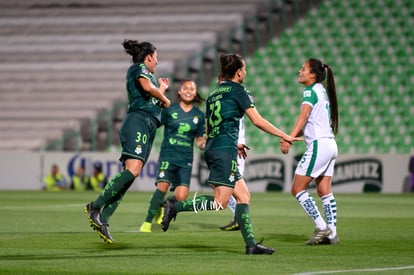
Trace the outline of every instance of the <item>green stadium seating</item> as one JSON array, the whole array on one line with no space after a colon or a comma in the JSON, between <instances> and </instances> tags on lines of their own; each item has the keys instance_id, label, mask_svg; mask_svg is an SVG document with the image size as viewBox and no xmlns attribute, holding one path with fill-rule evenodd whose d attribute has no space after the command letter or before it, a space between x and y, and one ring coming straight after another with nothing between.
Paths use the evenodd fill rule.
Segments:
<instances>
[{"instance_id":1,"label":"green stadium seating","mask_svg":"<svg viewBox=\"0 0 414 275\"><path fill-rule=\"evenodd\" d=\"M414 94L411 89L414 85L414 58L413 54L414 36L413 26L414 2L409 0L395 1L367 1L351 0L349 1L326 1L297 22L293 27L285 30L279 37L274 39L263 49L257 51L248 65L248 73L246 84L256 95L256 103L263 116L288 133L293 126L300 107L300 92L303 88L294 80L299 68L306 59L312 57L320 58L334 69L339 107L340 124L337 139L340 153L382 154L405 153L414 153ZM267 152L269 147L263 135L257 135L257 129L247 128L247 141L257 151ZM270 143L275 141L270 137Z\"/></svg>"}]
</instances>

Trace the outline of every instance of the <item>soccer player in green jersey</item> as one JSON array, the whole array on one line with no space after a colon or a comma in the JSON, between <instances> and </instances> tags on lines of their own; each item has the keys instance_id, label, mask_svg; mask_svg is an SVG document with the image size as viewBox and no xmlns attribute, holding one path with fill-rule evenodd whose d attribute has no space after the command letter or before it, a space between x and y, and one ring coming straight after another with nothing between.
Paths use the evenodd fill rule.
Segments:
<instances>
[{"instance_id":1,"label":"soccer player in green jersey","mask_svg":"<svg viewBox=\"0 0 414 275\"><path fill-rule=\"evenodd\" d=\"M250 193L246 184L238 169L237 162L238 149L237 145L240 119L246 114L256 127L268 133L282 138L289 142L303 139L289 136L261 116L257 110L251 95L242 84L246 75L246 64L244 59L236 54L221 54L220 59L220 76L223 81L209 95L206 103L207 137L205 152L206 161L210 171L208 179L209 184L214 185L214 196L205 195L199 196L179 202L166 201L162 223L163 230L167 231L171 220L175 218L178 212L189 211L220 210L226 208L231 194L235 197L237 202L235 214L246 247L245 254L272 254L276 249L263 246L255 240L249 212Z\"/></svg>"},{"instance_id":2,"label":"soccer player in green jersey","mask_svg":"<svg viewBox=\"0 0 414 275\"><path fill-rule=\"evenodd\" d=\"M169 108L162 111L162 117L161 122L164 127L164 136L158 161L158 175L156 181L157 187L150 200L149 206L146 218L140 228L140 232L151 233L152 219L156 216L156 223L161 224L161 219L163 215L162 206L163 200L170 187L174 194L167 199L173 201L182 201L186 199L188 195L192 169L194 140L196 140L197 147L202 150L205 148L205 118L204 114L198 107L204 100L197 91L196 83L189 79L184 80L177 94L177 102L172 104Z\"/></svg>"},{"instance_id":3,"label":"soccer player in green jersey","mask_svg":"<svg viewBox=\"0 0 414 275\"><path fill-rule=\"evenodd\" d=\"M303 155L296 169L291 190L292 195L296 198L305 212L313 221L315 225L314 234L306 243L307 245L328 244L338 244L339 240L336 229L337 211L336 201L332 189L332 179L334 171L334 167L338 153L337 144L335 140L335 135L338 129L338 107L334 77L332 70L327 64L323 64L319 59L310 58L302 66L298 74L298 82L305 86L302 96L302 100L301 111L291 132L291 136L304 136L306 147L306 151ZM315 181L318 195L322 201L326 222L323 218L312 196L308 193L307 188L312 181ZM290 148L290 144L281 140L281 151L286 154ZM327 79L325 88L322 82Z\"/></svg>"},{"instance_id":4,"label":"soccer player in green jersey","mask_svg":"<svg viewBox=\"0 0 414 275\"><path fill-rule=\"evenodd\" d=\"M243 176L245 167L245 160L247 156L247 150L251 150L250 149L246 144L244 120L244 116L240 120L239 131L238 136L239 134L238 143L238 154L237 161L239 173ZM240 229L240 228L235 218L235 207L236 209L237 202L233 195L232 195L229 200L228 205L227 203L227 208L230 209L233 215L233 219L227 224L223 226L218 227L224 231L236 231Z\"/></svg>"},{"instance_id":5,"label":"soccer player in green jersey","mask_svg":"<svg viewBox=\"0 0 414 275\"><path fill-rule=\"evenodd\" d=\"M157 81L154 76L155 70L158 60L156 48L150 42L144 42L140 43L134 40L126 40L122 43L126 53L132 56L133 63L129 68L126 75L126 88L128 97L129 105L127 114L123 121L119 134L122 147L122 151L120 159L124 167L123 171L115 175L105 187L96 200L86 205L85 209L92 228L97 231L100 237L107 243L113 243L114 241L109 231L109 227L108 223L110 218L120 204L123 197L126 192L140 173L149 156L157 129L160 125L161 115L161 108L168 108L170 105L170 100L164 95L169 84L167 79L159 78Z\"/></svg>"}]
</instances>

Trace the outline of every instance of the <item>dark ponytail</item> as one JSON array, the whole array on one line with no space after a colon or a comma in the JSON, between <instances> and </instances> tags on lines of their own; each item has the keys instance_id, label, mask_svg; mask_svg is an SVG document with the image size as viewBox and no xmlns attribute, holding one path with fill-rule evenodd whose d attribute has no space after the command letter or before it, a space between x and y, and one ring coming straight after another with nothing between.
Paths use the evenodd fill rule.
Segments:
<instances>
[{"instance_id":1,"label":"dark ponytail","mask_svg":"<svg viewBox=\"0 0 414 275\"><path fill-rule=\"evenodd\" d=\"M153 45L149 42L143 42L139 43L138 41L134 40L128 40L126 38L122 44L124 48L126 53L132 56L133 62L134 63L142 63L147 55L153 54L156 50L155 46Z\"/></svg>"},{"instance_id":2,"label":"dark ponytail","mask_svg":"<svg viewBox=\"0 0 414 275\"><path fill-rule=\"evenodd\" d=\"M220 57L220 72L219 79L222 80L228 80L233 78L237 71L238 70L243 67L243 59L240 55L236 54L221 54Z\"/></svg>"},{"instance_id":3,"label":"dark ponytail","mask_svg":"<svg viewBox=\"0 0 414 275\"><path fill-rule=\"evenodd\" d=\"M330 66L321 62L321 61L317 59L312 58L308 60L311 72L316 74L316 82L321 83L327 78L326 85L327 94L329 99L330 104L331 120L331 126L334 134L337 134L338 130L338 105L337 100L335 83L334 79L333 72Z\"/></svg>"}]
</instances>

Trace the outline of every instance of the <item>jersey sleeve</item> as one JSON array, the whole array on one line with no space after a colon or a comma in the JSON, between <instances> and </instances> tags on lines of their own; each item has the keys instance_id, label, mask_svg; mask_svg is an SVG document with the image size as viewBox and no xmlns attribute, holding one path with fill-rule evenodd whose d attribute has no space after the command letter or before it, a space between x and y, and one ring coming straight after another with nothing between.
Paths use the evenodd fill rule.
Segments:
<instances>
[{"instance_id":1,"label":"jersey sleeve","mask_svg":"<svg viewBox=\"0 0 414 275\"><path fill-rule=\"evenodd\" d=\"M138 71L137 78L143 78L147 79L151 81L151 74L144 64L141 64Z\"/></svg>"},{"instance_id":2,"label":"jersey sleeve","mask_svg":"<svg viewBox=\"0 0 414 275\"><path fill-rule=\"evenodd\" d=\"M133 76L134 82L136 87L140 94L142 95L143 99L148 100L150 99L150 94L145 91L142 87L139 81L140 78L144 78L150 81L151 81L151 74L144 64L136 64L134 67Z\"/></svg>"},{"instance_id":3,"label":"jersey sleeve","mask_svg":"<svg viewBox=\"0 0 414 275\"><path fill-rule=\"evenodd\" d=\"M312 89L305 89L302 94L302 104L307 104L313 107L318 101L318 98L316 92Z\"/></svg>"},{"instance_id":4,"label":"jersey sleeve","mask_svg":"<svg viewBox=\"0 0 414 275\"><path fill-rule=\"evenodd\" d=\"M254 100L253 96L252 96L251 92L244 88L242 89L237 89L237 91L235 97L236 101L237 101L239 106L245 111L249 108L251 108L255 107Z\"/></svg>"}]
</instances>

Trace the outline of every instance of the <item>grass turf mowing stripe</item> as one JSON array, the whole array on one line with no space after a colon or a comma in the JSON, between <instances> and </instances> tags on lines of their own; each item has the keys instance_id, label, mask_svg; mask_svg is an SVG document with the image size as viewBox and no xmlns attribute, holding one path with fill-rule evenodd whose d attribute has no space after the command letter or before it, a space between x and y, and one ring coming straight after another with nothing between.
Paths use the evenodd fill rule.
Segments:
<instances>
[{"instance_id":1,"label":"grass turf mowing stripe","mask_svg":"<svg viewBox=\"0 0 414 275\"><path fill-rule=\"evenodd\" d=\"M414 257L414 194L335 194L338 207L338 233L342 243L336 246L319 246L309 247L304 244L313 232L313 225L291 194L275 193L252 193L250 210L256 239L265 238L264 244L276 248L277 252L272 255L245 256L241 232L224 232L218 229L233 217L230 210L193 213L179 213L176 221L171 223L169 231L164 233L159 225L153 224L152 233L148 234L135 233L144 219L151 193L128 192L119 208L110 221L112 235L117 242L112 245L105 244L90 227L83 210L85 204L95 199L98 194L91 192L60 192L54 193L30 191L1 191L0 196L0 210L2 210L0 228L0 274L37 274L41 273L60 274L221 274L294 274L306 271L329 272L333 269L351 273L356 270L364 270L368 267L383 268L412 266ZM396 274L411 274L413 269L398 269L387 271L372 271Z\"/></svg>"}]
</instances>

